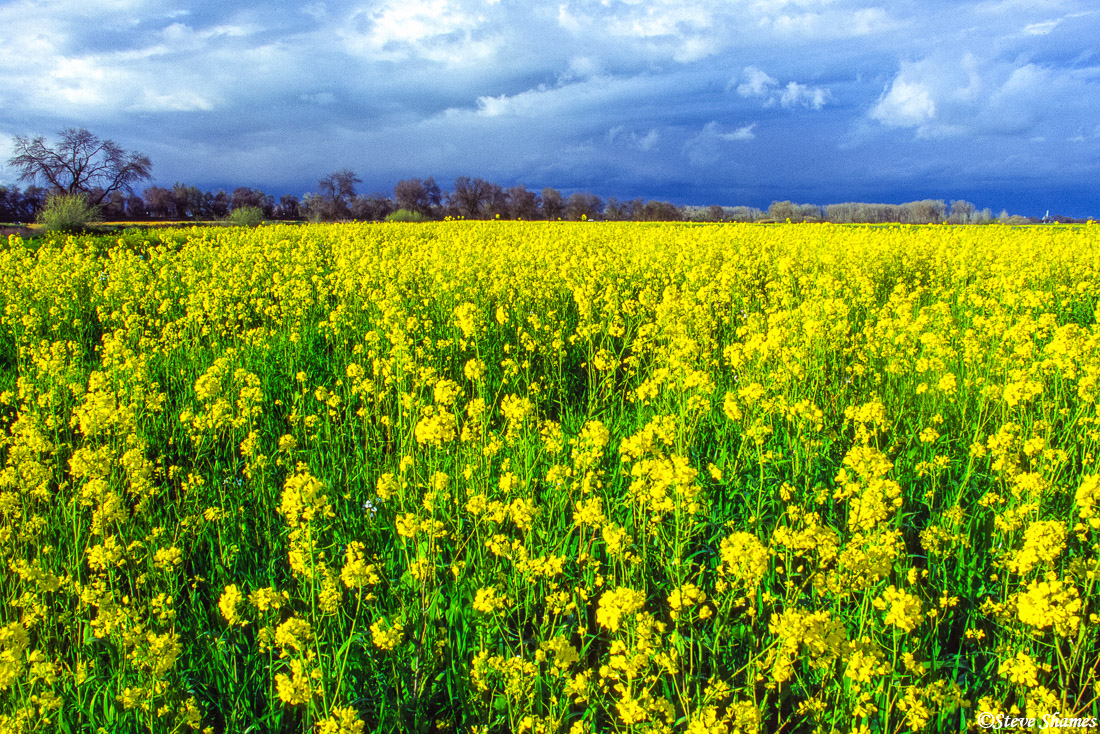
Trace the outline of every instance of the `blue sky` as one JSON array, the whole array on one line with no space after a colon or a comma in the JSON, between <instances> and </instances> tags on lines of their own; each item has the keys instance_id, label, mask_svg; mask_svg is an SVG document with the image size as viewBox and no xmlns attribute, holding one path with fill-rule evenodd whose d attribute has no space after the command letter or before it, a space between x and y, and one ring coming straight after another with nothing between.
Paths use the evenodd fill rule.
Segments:
<instances>
[{"instance_id":1,"label":"blue sky","mask_svg":"<svg viewBox=\"0 0 1100 734\"><path fill-rule=\"evenodd\" d=\"M434 176L446 190L456 175L479 176L502 184L593 191L605 196L659 198L687 204L766 205L777 198L816 203L965 198L980 206L1026 214L1100 215L1100 12L1091 0L904 1L881 4L851 0L561 0L541 4L508 0L395 0L383 2L170 2L126 0L21 0L0 5L0 156L11 157L11 136L83 127L151 157L157 185L185 182L204 188L255 186L274 194L302 194L333 169L351 168L364 180L359 191L388 193L399 178ZM0 182L15 183L14 172L0 166Z\"/></svg>"}]
</instances>

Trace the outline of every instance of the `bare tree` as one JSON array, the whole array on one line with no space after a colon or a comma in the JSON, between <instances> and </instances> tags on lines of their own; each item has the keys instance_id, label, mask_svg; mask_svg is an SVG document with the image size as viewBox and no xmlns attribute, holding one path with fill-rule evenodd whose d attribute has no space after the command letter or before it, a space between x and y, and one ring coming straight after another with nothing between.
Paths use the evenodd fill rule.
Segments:
<instances>
[{"instance_id":1,"label":"bare tree","mask_svg":"<svg viewBox=\"0 0 1100 734\"><path fill-rule=\"evenodd\" d=\"M784 201L773 201L769 207L768 214L771 219L781 222L785 220L795 221L797 218L797 205L788 200Z\"/></svg>"},{"instance_id":2,"label":"bare tree","mask_svg":"<svg viewBox=\"0 0 1100 734\"><path fill-rule=\"evenodd\" d=\"M196 219L202 217L204 199L203 192L193 185L185 185L178 182L173 185L172 193L175 200L176 216L180 218Z\"/></svg>"},{"instance_id":3,"label":"bare tree","mask_svg":"<svg viewBox=\"0 0 1100 734\"><path fill-rule=\"evenodd\" d=\"M260 190L247 187L237 187L231 194L232 209L240 209L246 207L256 207L262 209L265 216L270 216L274 209L274 199Z\"/></svg>"},{"instance_id":4,"label":"bare tree","mask_svg":"<svg viewBox=\"0 0 1100 734\"><path fill-rule=\"evenodd\" d=\"M21 222L33 220L46 201L46 190L31 185L22 193L16 185L9 188L0 185L0 222Z\"/></svg>"},{"instance_id":5,"label":"bare tree","mask_svg":"<svg viewBox=\"0 0 1100 734\"><path fill-rule=\"evenodd\" d=\"M950 206L950 214L946 221L952 224L967 224L975 221L977 209L973 203L963 200L952 200Z\"/></svg>"},{"instance_id":6,"label":"bare tree","mask_svg":"<svg viewBox=\"0 0 1100 734\"><path fill-rule=\"evenodd\" d=\"M492 184L480 178L471 179L465 176L455 178L454 189L450 196L451 205L458 211L459 215L468 219L474 219L482 217L488 207L492 193Z\"/></svg>"},{"instance_id":7,"label":"bare tree","mask_svg":"<svg viewBox=\"0 0 1100 734\"><path fill-rule=\"evenodd\" d=\"M152 217L166 219L173 219L177 216L176 200L171 189L153 186L145 189L143 193L146 212Z\"/></svg>"},{"instance_id":8,"label":"bare tree","mask_svg":"<svg viewBox=\"0 0 1100 734\"><path fill-rule=\"evenodd\" d=\"M228 214L232 202L230 196L224 190L220 190L212 194L208 191L204 196L204 209L207 213L207 215L216 218L223 218Z\"/></svg>"},{"instance_id":9,"label":"bare tree","mask_svg":"<svg viewBox=\"0 0 1100 734\"><path fill-rule=\"evenodd\" d=\"M395 204L393 200L379 193L375 193L365 196L358 196L353 199L350 205L350 212L353 219L361 221L382 221L395 210Z\"/></svg>"},{"instance_id":10,"label":"bare tree","mask_svg":"<svg viewBox=\"0 0 1100 734\"><path fill-rule=\"evenodd\" d=\"M424 180L416 178L401 180L394 186L394 199L398 208L414 211L426 216L431 216L442 200L442 192L432 176Z\"/></svg>"},{"instance_id":11,"label":"bare tree","mask_svg":"<svg viewBox=\"0 0 1100 734\"><path fill-rule=\"evenodd\" d=\"M484 215L489 218L494 219L508 218L510 211L510 203L508 193L498 184L489 182L484 210Z\"/></svg>"},{"instance_id":12,"label":"bare tree","mask_svg":"<svg viewBox=\"0 0 1100 734\"><path fill-rule=\"evenodd\" d=\"M280 198L277 213L278 217L285 219L297 219L299 216L299 201L297 197L292 195L284 195Z\"/></svg>"},{"instance_id":13,"label":"bare tree","mask_svg":"<svg viewBox=\"0 0 1100 734\"><path fill-rule=\"evenodd\" d=\"M549 220L560 219L564 212L565 208L563 199L559 191L549 187L545 187L541 193L541 206L544 217Z\"/></svg>"},{"instance_id":14,"label":"bare tree","mask_svg":"<svg viewBox=\"0 0 1100 734\"><path fill-rule=\"evenodd\" d=\"M669 202L650 200L644 205L642 216L642 221L681 221L684 217L684 213L682 209Z\"/></svg>"},{"instance_id":15,"label":"bare tree","mask_svg":"<svg viewBox=\"0 0 1100 734\"><path fill-rule=\"evenodd\" d=\"M344 169L327 175L318 182L318 194L329 202L334 213L346 214L351 200L355 195L355 184L363 182L351 169Z\"/></svg>"},{"instance_id":16,"label":"bare tree","mask_svg":"<svg viewBox=\"0 0 1100 734\"><path fill-rule=\"evenodd\" d=\"M512 186L507 191L509 217L518 220L535 220L538 216L539 199L536 193L528 190L522 185Z\"/></svg>"},{"instance_id":17,"label":"bare tree","mask_svg":"<svg viewBox=\"0 0 1100 734\"><path fill-rule=\"evenodd\" d=\"M617 197L609 197L606 202L604 210L604 219L608 221L616 221L625 219L625 205L621 203Z\"/></svg>"},{"instance_id":18,"label":"bare tree","mask_svg":"<svg viewBox=\"0 0 1100 734\"><path fill-rule=\"evenodd\" d=\"M569 196L565 204L565 216L571 220L588 220L592 219L603 211L603 202L597 195L587 192L575 192Z\"/></svg>"},{"instance_id":19,"label":"bare tree","mask_svg":"<svg viewBox=\"0 0 1100 734\"><path fill-rule=\"evenodd\" d=\"M148 157L140 153L123 151L114 141L100 139L86 129L71 128L60 132L60 143L55 147L48 146L43 135L33 138L15 136L15 154L7 163L20 172L20 180L31 182L42 179L58 193L85 195L90 204L97 205L115 191L132 192L133 184L151 178L151 163Z\"/></svg>"}]
</instances>

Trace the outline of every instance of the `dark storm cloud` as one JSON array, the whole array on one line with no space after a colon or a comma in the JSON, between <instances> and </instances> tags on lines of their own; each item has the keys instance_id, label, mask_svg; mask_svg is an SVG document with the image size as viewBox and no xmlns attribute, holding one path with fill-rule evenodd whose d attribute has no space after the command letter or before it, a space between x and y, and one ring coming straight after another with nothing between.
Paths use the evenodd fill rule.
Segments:
<instances>
[{"instance_id":1,"label":"dark storm cloud","mask_svg":"<svg viewBox=\"0 0 1100 734\"><path fill-rule=\"evenodd\" d=\"M1014 201L1031 213L1066 202L1065 213L1095 213L1100 207L1094 185L1100 163L1100 61L1095 44L1100 18L1085 2L892 3L883 5L845 0L751 0L743 2L568 0L553 4L474 0L392 0L388 2L280 2L259 4L29 1L0 4L0 26L8 29L0 53L0 151L6 159L11 136L84 126L152 156L158 184L256 185L275 193L302 193L333 168L351 167L364 179L363 190L388 190L400 177L469 175L539 187L588 188L608 196L659 196L687 203L767 204L772 198L830 201L964 196L996 208Z\"/></svg>"}]
</instances>

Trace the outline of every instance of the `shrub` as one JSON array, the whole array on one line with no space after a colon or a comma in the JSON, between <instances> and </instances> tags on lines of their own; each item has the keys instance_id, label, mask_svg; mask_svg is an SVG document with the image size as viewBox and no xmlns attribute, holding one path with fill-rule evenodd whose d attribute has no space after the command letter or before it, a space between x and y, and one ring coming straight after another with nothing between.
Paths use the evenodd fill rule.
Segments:
<instances>
[{"instance_id":1,"label":"shrub","mask_svg":"<svg viewBox=\"0 0 1100 734\"><path fill-rule=\"evenodd\" d=\"M228 221L232 226L247 227L256 227L262 224L263 220L263 212L260 207L252 206L244 206L233 209L228 216Z\"/></svg>"},{"instance_id":2,"label":"shrub","mask_svg":"<svg viewBox=\"0 0 1100 734\"><path fill-rule=\"evenodd\" d=\"M429 220L419 212L413 211L406 209L399 209L386 216L385 222L424 222Z\"/></svg>"},{"instance_id":3,"label":"shrub","mask_svg":"<svg viewBox=\"0 0 1100 734\"><path fill-rule=\"evenodd\" d=\"M38 215L37 221L42 224L46 232L76 232L87 229L91 224L101 221L101 216L98 208L89 203L83 194L57 194L50 197Z\"/></svg>"}]
</instances>

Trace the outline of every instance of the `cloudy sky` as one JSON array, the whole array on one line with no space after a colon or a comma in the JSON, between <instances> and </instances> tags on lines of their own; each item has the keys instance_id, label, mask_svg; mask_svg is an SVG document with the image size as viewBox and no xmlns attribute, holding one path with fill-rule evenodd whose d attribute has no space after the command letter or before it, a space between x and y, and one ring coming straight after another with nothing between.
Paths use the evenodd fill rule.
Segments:
<instances>
[{"instance_id":1,"label":"cloudy sky","mask_svg":"<svg viewBox=\"0 0 1100 734\"><path fill-rule=\"evenodd\" d=\"M562 0L545 3L497 0L284 1L20 0L0 3L0 155L10 158L12 135L52 135L66 127L83 127L151 157L157 184L183 182L205 188L255 186L277 195L315 190L318 177L348 167L362 178L361 192L389 192L399 178L435 176L446 190L456 175L479 176L502 184L592 191L603 196L659 198L687 204L768 205L772 200L900 202L917 198L967 199L980 206L1026 214L1100 215L1100 13L1093 0L993 0L988 2L823 0ZM14 172L0 166L0 182L15 183Z\"/></svg>"}]
</instances>

